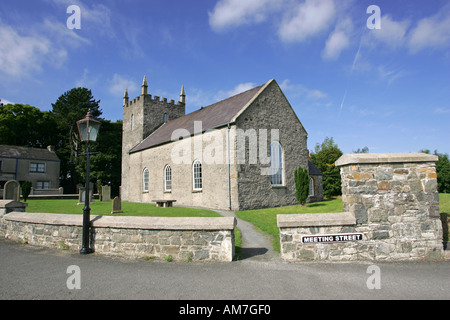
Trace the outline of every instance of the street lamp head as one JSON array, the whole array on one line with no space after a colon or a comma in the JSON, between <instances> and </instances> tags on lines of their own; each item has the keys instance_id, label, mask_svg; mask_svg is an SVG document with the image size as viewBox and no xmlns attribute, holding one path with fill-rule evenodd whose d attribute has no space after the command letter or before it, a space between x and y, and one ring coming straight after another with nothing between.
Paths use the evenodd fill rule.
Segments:
<instances>
[{"instance_id":1,"label":"street lamp head","mask_svg":"<svg viewBox=\"0 0 450 320\"><path fill-rule=\"evenodd\" d=\"M78 130L82 141L96 141L99 129L101 124L98 120L94 119L89 109L85 118L81 120L77 121Z\"/></svg>"}]
</instances>

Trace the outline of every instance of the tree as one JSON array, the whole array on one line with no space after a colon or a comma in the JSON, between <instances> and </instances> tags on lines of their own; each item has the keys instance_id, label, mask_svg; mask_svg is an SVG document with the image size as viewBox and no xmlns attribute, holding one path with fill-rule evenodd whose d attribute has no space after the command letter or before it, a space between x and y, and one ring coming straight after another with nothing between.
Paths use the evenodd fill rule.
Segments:
<instances>
[{"instance_id":1,"label":"tree","mask_svg":"<svg viewBox=\"0 0 450 320\"><path fill-rule=\"evenodd\" d=\"M91 90L84 88L73 88L60 96L52 106L52 113L58 129L59 135L59 144L57 145L56 152L61 161L61 172L60 185L69 193L75 193L77 183L84 183L82 176L77 168L84 160L78 156L84 150L80 140L76 123L79 120L84 118L89 110L94 117L99 117L102 113L99 106L100 101L93 98Z\"/></svg>"},{"instance_id":2,"label":"tree","mask_svg":"<svg viewBox=\"0 0 450 320\"><path fill-rule=\"evenodd\" d=\"M354 154L355 153L369 153L369 148L366 146L361 149L359 148L356 150L352 150Z\"/></svg>"},{"instance_id":3,"label":"tree","mask_svg":"<svg viewBox=\"0 0 450 320\"><path fill-rule=\"evenodd\" d=\"M309 193L309 178L308 171L305 169L301 167L297 168L294 173L295 177L296 193L296 197L299 202L302 206L304 206L308 197Z\"/></svg>"},{"instance_id":4,"label":"tree","mask_svg":"<svg viewBox=\"0 0 450 320\"><path fill-rule=\"evenodd\" d=\"M450 160L448 154L439 153L436 149L433 153L439 158L436 164L436 168L438 187L438 193L450 193ZM419 151L428 154L432 153L427 149Z\"/></svg>"},{"instance_id":5,"label":"tree","mask_svg":"<svg viewBox=\"0 0 450 320\"><path fill-rule=\"evenodd\" d=\"M335 166L335 162L343 153L334 142L333 138L326 137L322 144L317 143L314 152L310 154L310 159L323 174L324 196L329 197L336 196L341 194L341 182L340 169Z\"/></svg>"},{"instance_id":6,"label":"tree","mask_svg":"<svg viewBox=\"0 0 450 320\"><path fill-rule=\"evenodd\" d=\"M24 181L21 186L22 194L24 201L25 202L26 202L31 191L32 183L29 181Z\"/></svg>"},{"instance_id":7,"label":"tree","mask_svg":"<svg viewBox=\"0 0 450 320\"><path fill-rule=\"evenodd\" d=\"M40 148L44 148L50 145L54 145L57 141L57 135L56 124L50 112L41 110L35 107L28 105L18 104L10 105L0 106L0 144Z\"/></svg>"}]
</instances>

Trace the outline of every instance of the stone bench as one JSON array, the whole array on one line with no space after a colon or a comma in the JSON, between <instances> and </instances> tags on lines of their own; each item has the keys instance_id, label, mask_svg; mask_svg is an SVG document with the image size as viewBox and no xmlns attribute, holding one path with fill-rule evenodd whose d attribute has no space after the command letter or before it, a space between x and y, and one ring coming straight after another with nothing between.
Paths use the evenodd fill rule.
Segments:
<instances>
[{"instance_id":1,"label":"stone bench","mask_svg":"<svg viewBox=\"0 0 450 320\"><path fill-rule=\"evenodd\" d=\"M176 202L176 200L152 200L152 202L156 202L156 206L159 207L171 207L173 206L173 202Z\"/></svg>"}]
</instances>

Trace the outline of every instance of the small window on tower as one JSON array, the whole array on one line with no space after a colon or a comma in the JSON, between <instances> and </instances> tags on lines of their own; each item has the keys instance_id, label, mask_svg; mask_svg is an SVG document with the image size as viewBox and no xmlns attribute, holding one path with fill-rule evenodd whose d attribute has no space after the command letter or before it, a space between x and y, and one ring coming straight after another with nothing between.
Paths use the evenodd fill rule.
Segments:
<instances>
[{"instance_id":1,"label":"small window on tower","mask_svg":"<svg viewBox=\"0 0 450 320\"><path fill-rule=\"evenodd\" d=\"M163 121L165 124L168 120L168 116L167 113L164 113L163 117Z\"/></svg>"},{"instance_id":2,"label":"small window on tower","mask_svg":"<svg viewBox=\"0 0 450 320\"><path fill-rule=\"evenodd\" d=\"M135 129L134 128L134 114L132 114L131 117L131 130Z\"/></svg>"}]
</instances>

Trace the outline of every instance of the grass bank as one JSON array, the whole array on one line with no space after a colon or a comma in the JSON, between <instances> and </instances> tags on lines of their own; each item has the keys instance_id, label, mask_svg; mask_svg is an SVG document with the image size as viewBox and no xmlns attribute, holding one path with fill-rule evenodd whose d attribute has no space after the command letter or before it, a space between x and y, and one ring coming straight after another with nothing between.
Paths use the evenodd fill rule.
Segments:
<instances>
[{"instance_id":1,"label":"grass bank","mask_svg":"<svg viewBox=\"0 0 450 320\"><path fill-rule=\"evenodd\" d=\"M272 244L275 251L280 253L279 229L277 225L277 214L321 213L326 212L343 212L342 201L340 198L335 198L320 202L308 204L304 207L298 205L254 210L240 211L236 212L237 217L253 224L263 232L272 236Z\"/></svg>"}]
</instances>

